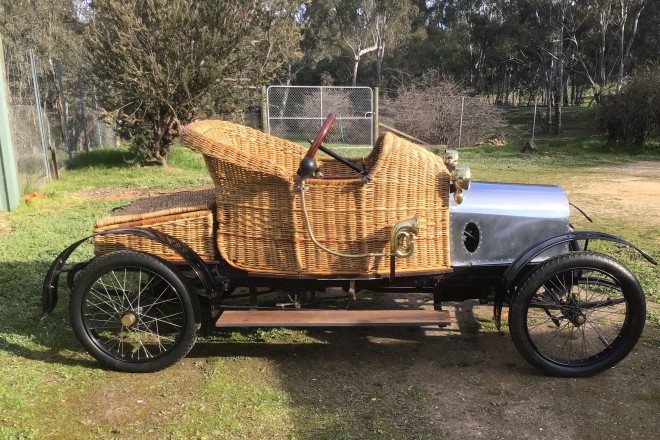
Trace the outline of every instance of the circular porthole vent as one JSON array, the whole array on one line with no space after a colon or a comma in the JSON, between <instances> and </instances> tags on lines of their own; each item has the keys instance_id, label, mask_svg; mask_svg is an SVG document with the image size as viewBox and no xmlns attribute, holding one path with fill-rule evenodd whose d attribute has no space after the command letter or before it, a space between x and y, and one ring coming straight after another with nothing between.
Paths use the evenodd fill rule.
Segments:
<instances>
[{"instance_id":1,"label":"circular porthole vent","mask_svg":"<svg viewBox=\"0 0 660 440\"><path fill-rule=\"evenodd\" d=\"M469 252L472 253L476 251L479 245L480 241L480 231L478 227L475 223L471 222L465 226L463 233L463 241L465 249Z\"/></svg>"}]
</instances>

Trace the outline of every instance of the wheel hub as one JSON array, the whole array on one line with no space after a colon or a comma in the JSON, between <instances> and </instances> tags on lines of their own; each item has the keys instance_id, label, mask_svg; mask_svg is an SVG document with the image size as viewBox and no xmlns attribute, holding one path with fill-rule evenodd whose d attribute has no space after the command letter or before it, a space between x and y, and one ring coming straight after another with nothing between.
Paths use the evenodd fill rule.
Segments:
<instances>
[{"instance_id":1,"label":"wheel hub","mask_svg":"<svg viewBox=\"0 0 660 440\"><path fill-rule=\"evenodd\" d=\"M137 321L137 315L130 311L129 312L125 312L122 316L120 320L122 325L125 327L130 327L134 325Z\"/></svg>"},{"instance_id":2,"label":"wheel hub","mask_svg":"<svg viewBox=\"0 0 660 440\"><path fill-rule=\"evenodd\" d=\"M568 308L566 315L570 322L574 325L579 328L586 322L586 318L575 295L571 295L569 301L567 302Z\"/></svg>"}]
</instances>

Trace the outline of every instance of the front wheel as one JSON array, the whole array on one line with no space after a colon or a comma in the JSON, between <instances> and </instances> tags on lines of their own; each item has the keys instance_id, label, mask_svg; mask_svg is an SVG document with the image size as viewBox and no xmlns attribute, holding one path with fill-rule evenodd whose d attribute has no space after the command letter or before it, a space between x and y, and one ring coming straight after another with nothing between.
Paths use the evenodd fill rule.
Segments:
<instances>
[{"instance_id":1,"label":"front wheel","mask_svg":"<svg viewBox=\"0 0 660 440\"><path fill-rule=\"evenodd\" d=\"M566 377L583 377L596 374L614 366L629 354L641 335L645 321L645 298L641 287L635 277L617 261L607 256L591 252L571 252L548 260L534 270L523 284L512 303L509 316L509 325L512 338L517 349L528 362L549 374Z\"/></svg>"},{"instance_id":2,"label":"front wheel","mask_svg":"<svg viewBox=\"0 0 660 440\"><path fill-rule=\"evenodd\" d=\"M147 254L131 251L120 251L104 255L93 260L81 273L73 286L69 310L71 323L76 337L87 351L106 367L125 372L151 372L160 370L175 363L189 352L195 342L200 325L198 300L182 276L163 261Z\"/></svg>"}]
</instances>

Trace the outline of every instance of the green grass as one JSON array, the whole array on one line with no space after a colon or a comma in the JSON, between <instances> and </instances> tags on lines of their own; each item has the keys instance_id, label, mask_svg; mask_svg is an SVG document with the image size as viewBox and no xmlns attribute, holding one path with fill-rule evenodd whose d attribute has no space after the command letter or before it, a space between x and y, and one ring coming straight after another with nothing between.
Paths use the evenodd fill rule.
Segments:
<instances>
[{"instance_id":1,"label":"green grass","mask_svg":"<svg viewBox=\"0 0 660 440\"><path fill-rule=\"evenodd\" d=\"M168 168L138 167L129 151L121 149L97 151L79 155L58 181L47 184L44 197L9 214L0 213L0 439L9 438L254 438L432 438L438 436L422 413L436 391L410 381L405 369L425 360L399 359L397 369L378 368L397 357L397 350L384 347L369 359L354 359L355 347L339 346L326 331L309 332L285 330L219 333L206 330L188 358L163 372L145 375L127 375L103 370L80 348L68 324L66 293L52 316L39 322L41 286L46 269L59 252L68 244L91 233L93 222L112 208L127 203L121 192L129 189L162 190L212 185L200 155L176 146L170 156ZM639 154L608 150L597 133L581 133L590 126L588 115L577 112L572 123L567 109L565 138L537 137L541 155L523 155L518 152L521 145L514 137L505 147L482 147L462 150L461 162L470 164L477 180L547 183L557 183L582 173L591 176L591 167L640 160L660 160L660 154L654 148ZM606 229L643 246L660 259L659 225L645 225L626 217L608 218ZM628 249L608 245L604 249L632 267L652 299L660 302L660 276L657 269L642 261ZM521 141L526 135L520 126L531 113L515 112L514 131ZM462 370L474 369L478 362L461 356L450 364ZM117 199L100 199L91 195L101 189L121 195ZM381 347L370 334L356 340L367 347ZM657 390L639 394L639 399L657 402ZM74 257L81 260L91 255L90 245ZM650 325L659 323L655 309L649 311ZM492 320L482 318L480 325L490 328ZM517 360L505 363L509 368L519 368ZM370 377L371 371L381 371L380 377ZM473 347L462 341L468 353ZM499 389L486 392L494 397Z\"/></svg>"}]
</instances>

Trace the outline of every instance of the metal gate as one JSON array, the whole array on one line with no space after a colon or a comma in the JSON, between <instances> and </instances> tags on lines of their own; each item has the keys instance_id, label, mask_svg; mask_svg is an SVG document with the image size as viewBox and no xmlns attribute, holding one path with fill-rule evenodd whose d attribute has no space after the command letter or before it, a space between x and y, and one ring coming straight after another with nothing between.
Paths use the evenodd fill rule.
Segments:
<instances>
[{"instance_id":1,"label":"metal gate","mask_svg":"<svg viewBox=\"0 0 660 440\"><path fill-rule=\"evenodd\" d=\"M268 123L268 133L280 137L296 142L305 143L314 138L329 113L333 112L337 114L337 118L325 143L346 148L364 148L373 146L373 94L371 88L365 87L288 86L270 86L267 91Z\"/></svg>"}]
</instances>

